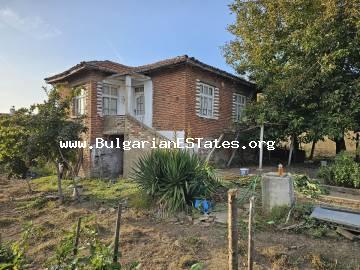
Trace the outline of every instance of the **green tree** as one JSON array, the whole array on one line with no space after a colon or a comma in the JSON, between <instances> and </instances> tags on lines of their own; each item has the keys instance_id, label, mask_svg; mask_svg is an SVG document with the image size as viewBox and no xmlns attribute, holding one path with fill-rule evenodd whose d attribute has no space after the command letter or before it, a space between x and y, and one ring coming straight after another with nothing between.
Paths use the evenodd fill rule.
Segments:
<instances>
[{"instance_id":1,"label":"green tree","mask_svg":"<svg viewBox=\"0 0 360 270\"><path fill-rule=\"evenodd\" d=\"M75 160L79 150L75 148L60 148L60 141L77 141L81 140L81 133L85 131L83 124L82 119L69 119L70 103L71 97L65 98L60 96L60 90L56 88L53 88L49 91L45 88L48 98L44 103L38 104L32 107L32 110L37 112L32 118L31 126L32 130L28 147L37 154L38 157L45 159L53 163L57 171L59 197L62 202L63 196L61 181L62 173L59 165L61 164L65 166L71 171L71 175L74 180L75 174L71 161ZM74 182L74 187L76 190L76 183Z\"/></svg>"},{"instance_id":2,"label":"green tree","mask_svg":"<svg viewBox=\"0 0 360 270\"><path fill-rule=\"evenodd\" d=\"M359 0L299 0L293 1L273 0L245 1L237 0L230 6L231 10L236 16L236 22L229 26L229 30L236 38L224 47L224 52L227 62L233 66L239 74L246 74L255 81L264 94L263 103L252 106L249 111L256 112L255 116L249 117L250 121L261 121L258 116L265 121L278 123L280 128L273 127L280 137L297 136L306 131L306 136L301 139L307 142L313 140L317 141L327 135L336 142L337 152L345 148L344 139L344 133L350 130L356 130L359 126L360 97L359 92L360 58L360 39Z\"/></svg>"},{"instance_id":3,"label":"green tree","mask_svg":"<svg viewBox=\"0 0 360 270\"><path fill-rule=\"evenodd\" d=\"M34 158L33 153L28 151L30 132L29 128L30 120L32 116L29 110L25 109L20 109L12 115L5 115L0 117L0 163L10 179L10 177L19 177L25 179Z\"/></svg>"},{"instance_id":4,"label":"green tree","mask_svg":"<svg viewBox=\"0 0 360 270\"><path fill-rule=\"evenodd\" d=\"M61 179L62 174L59 168L59 164L62 164L70 170L72 178L77 175L72 164L78 158L79 150L74 148L60 148L59 141L78 141L85 130L81 119L69 119L70 103L70 98L62 98L57 87L50 90L45 89L48 97L43 103L31 106L31 109L23 109L16 111L13 115L0 118L0 162L10 176L20 176L25 178L28 171L31 165L38 160L44 160L53 163L57 170L59 200L63 201L64 198L62 190Z\"/></svg>"}]
</instances>

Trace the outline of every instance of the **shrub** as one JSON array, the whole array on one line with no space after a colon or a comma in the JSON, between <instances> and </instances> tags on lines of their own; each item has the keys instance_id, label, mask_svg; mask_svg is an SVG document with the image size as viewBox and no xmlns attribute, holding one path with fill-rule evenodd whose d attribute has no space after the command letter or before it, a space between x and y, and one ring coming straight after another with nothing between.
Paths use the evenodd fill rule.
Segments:
<instances>
[{"instance_id":1,"label":"shrub","mask_svg":"<svg viewBox=\"0 0 360 270\"><path fill-rule=\"evenodd\" d=\"M359 188L360 186L360 165L354 161L354 160L348 153L343 152L338 154L335 158L335 162L333 164L326 167L322 167L318 172L318 176L324 179L326 183L339 186Z\"/></svg>"},{"instance_id":2,"label":"shrub","mask_svg":"<svg viewBox=\"0 0 360 270\"><path fill-rule=\"evenodd\" d=\"M328 193L326 189L322 187L321 187L320 183L316 180L313 180L308 177L304 175L295 175L294 180L294 184L295 190L307 196L311 197L315 197L322 194L326 194Z\"/></svg>"},{"instance_id":3,"label":"shrub","mask_svg":"<svg viewBox=\"0 0 360 270\"><path fill-rule=\"evenodd\" d=\"M166 207L170 211L186 210L193 202L194 198L205 198L210 196L215 190L218 184L218 181L215 175L214 169L205 162L199 159L199 157L183 150L157 149L148 153L141 157L135 167L134 172L131 178L136 181L143 190L153 198Z\"/></svg>"}]
</instances>

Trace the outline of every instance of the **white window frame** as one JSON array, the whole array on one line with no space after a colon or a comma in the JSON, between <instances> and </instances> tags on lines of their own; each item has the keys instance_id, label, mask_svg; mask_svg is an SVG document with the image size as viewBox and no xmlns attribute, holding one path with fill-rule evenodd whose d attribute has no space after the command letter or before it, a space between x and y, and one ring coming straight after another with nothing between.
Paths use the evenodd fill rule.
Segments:
<instances>
[{"instance_id":1,"label":"white window frame","mask_svg":"<svg viewBox=\"0 0 360 270\"><path fill-rule=\"evenodd\" d=\"M242 114L243 111L246 105L246 96L239 94L235 93L235 98L234 102L235 110L234 121L236 122L240 122Z\"/></svg>"},{"instance_id":2,"label":"white window frame","mask_svg":"<svg viewBox=\"0 0 360 270\"><path fill-rule=\"evenodd\" d=\"M201 83L199 84L200 90L199 96L200 102L199 114L201 117L208 118L214 118L214 109L215 91L215 87L211 85L205 83ZM209 93L211 90L211 94Z\"/></svg>"},{"instance_id":3,"label":"white window frame","mask_svg":"<svg viewBox=\"0 0 360 270\"><path fill-rule=\"evenodd\" d=\"M135 116L144 116L145 114L145 109L146 111L145 104L145 99L144 86L136 86L138 87L134 87L134 112ZM143 110L141 111L138 110L138 99L141 98L142 96L143 102Z\"/></svg>"},{"instance_id":4,"label":"white window frame","mask_svg":"<svg viewBox=\"0 0 360 270\"><path fill-rule=\"evenodd\" d=\"M85 115L86 109L86 90L82 88L80 91L79 95L75 96L73 99L73 112L74 116L80 116Z\"/></svg>"},{"instance_id":5,"label":"white window frame","mask_svg":"<svg viewBox=\"0 0 360 270\"><path fill-rule=\"evenodd\" d=\"M103 84L102 91L102 109L103 115L117 115L118 109L118 105L119 95L118 91L119 87L115 85L109 84ZM111 108L111 104L110 106L111 101L115 101L116 106L115 109L115 110ZM108 107L106 109L105 106L105 101L106 99L108 103ZM105 91L106 88L108 88L108 91Z\"/></svg>"}]
</instances>

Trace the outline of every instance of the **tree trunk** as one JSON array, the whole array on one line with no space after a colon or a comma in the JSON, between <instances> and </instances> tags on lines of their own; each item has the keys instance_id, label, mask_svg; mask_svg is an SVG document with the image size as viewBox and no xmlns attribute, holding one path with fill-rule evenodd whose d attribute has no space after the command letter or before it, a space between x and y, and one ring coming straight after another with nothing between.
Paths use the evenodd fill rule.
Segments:
<instances>
[{"instance_id":1,"label":"tree trunk","mask_svg":"<svg viewBox=\"0 0 360 270\"><path fill-rule=\"evenodd\" d=\"M346 147L344 137L340 137L342 138L335 139L336 147L336 154L340 153L341 151L345 151L346 149Z\"/></svg>"},{"instance_id":2,"label":"tree trunk","mask_svg":"<svg viewBox=\"0 0 360 270\"><path fill-rule=\"evenodd\" d=\"M290 166L291 164L293 154L294 150L295 137L293 135L291 138L290 148L289 149L288 161L287 165Z\"/></svg>"},{"instance_id":3,"label":"tree trunk","mask_svg":"<svg viewBox=\"0 0 360 270\"><path fill-rule=\"evenodd\" d=\"M316 143L315 139L312 143L311 152L310 153L309 160L313 160L315 148Z\"/></svg>"},{"instance_id":4,"label":"tree trunk","mask_svg":"<svg viewBox=\"0 0 360 270\"><path fill-rule=\"evenodd\" d=\"M59 199L62 204L64 202L64 198L62 188L62 176L63 172L61 168L60 167L60 163L56 163L57 176L58 192Z\"/></svg>"}]
</instances>

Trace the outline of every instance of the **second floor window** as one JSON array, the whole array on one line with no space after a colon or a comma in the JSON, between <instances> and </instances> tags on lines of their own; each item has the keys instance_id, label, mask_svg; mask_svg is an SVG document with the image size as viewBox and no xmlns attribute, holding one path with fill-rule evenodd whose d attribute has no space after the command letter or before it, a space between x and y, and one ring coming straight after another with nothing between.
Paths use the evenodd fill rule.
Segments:
<instances>
[{"instance_id":1,"label":"second floor window","mask_svg":"<svg viewBox=\"0 0 360 270\"><path fill-rule=\"evenodd\" d=\"M80 116L85 114L86 98L86 93L85 89L81 89L79 92L79 94L73 98L73 115L76 116Z\"/></svg>"},{"instance_id":2,"label":"second floor window","mask_svg":"<svg viewBox=\"0 0 360 270\"><path fill-rule=\"evenodd\" d=\"M103 115L115 115L117 114L118 94L118 88L115 86L104 84L102 89Z\"/></svg>"},{"instance_id":3,"label":"second floor window","mask_svg":"<svg viewBox=\"0 0 360 270\"><path fill-rule=\"evenodd\" d=\"M135 107L134 112L136 116L140 116L145 114L145 102L144 91L144 87L135 87Z\"/></svg>"},{"instance_id":4,"label":"second floor window","mask_svg":"<svg viewBox=\"0 0 360 270\"><path fill-rule=\"evenodd\" d=\"M214 87L203 83L201 83L200 86L200 115L202 116L209 117L213 117L214 99Z\"/></svg>"},{"instance_id":5,"label":"second floor window","mask_svg":"<svg viewBox=\"0 0 360 270\"><path fill-rule=\"evenodd\" d=\"M234 116L236 122L239 122L241 118L242 114L246 104L246 97L243 95L238 94L234 94L234 105L235 109Z\"/></svg>"}]
</instances>

